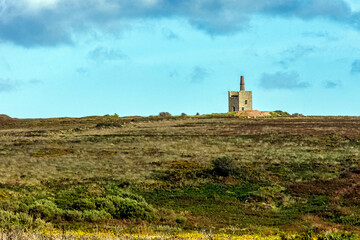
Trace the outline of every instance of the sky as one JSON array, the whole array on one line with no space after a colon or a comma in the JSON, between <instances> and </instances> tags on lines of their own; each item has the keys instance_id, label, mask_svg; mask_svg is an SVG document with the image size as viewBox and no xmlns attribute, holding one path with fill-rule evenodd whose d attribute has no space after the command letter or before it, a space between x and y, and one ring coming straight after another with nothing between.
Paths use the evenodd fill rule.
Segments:
<instances>
[{"instance_id":1,"label":"sky","mask_svg":"<svg viewBox=\"0 0 360 240\"><path fill-rule=\"evenodd\" d=\"M267 111L280 110L308 115L343 115L360 116L360 0L110 0L0 0L0 113L19 118L77 117L117 113L121 116L145 116L168 112L174 115L185 113L190 115L228 112L227 91L239 91L240 75L245 76L245 89L253 92L253 109Z\"/></svg>"}]
</instances>

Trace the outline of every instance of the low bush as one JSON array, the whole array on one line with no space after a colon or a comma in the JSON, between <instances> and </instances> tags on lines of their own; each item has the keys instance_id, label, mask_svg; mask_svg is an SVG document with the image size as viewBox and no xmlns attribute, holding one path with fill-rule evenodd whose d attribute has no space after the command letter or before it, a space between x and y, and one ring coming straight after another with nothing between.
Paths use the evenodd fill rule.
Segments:
<instances>
[{"instance_id":1,"label":"low bush","mask_svg":"<svg viewBox=\"0 0 360 240\"><path fill-rule=\"evenodd\" d=\"M159 115L161 117L171 117L172 115L168 112L160 112Z\"/></svg>"},{"instance_id":2,"label":"low bush","mask_svg":"<svg viewBox=\"0 0 360 240\"><path fill-rule=\"evenodd\" d=\"M334 220L335 223L346 224L344 225L360 226L360 217L358 216L352 215L350 216L340 216Z\"/></svg>"},{"instance_id":3,"label":"low bush","mask_svg":"<svg viewBox=\"0 0 360 240\"><path fill-rule=\"evenodd\" d=\"M101 210L103 210L111 214L112 214L116 211L115 207L113 203L109 198L110 197L98 197L100 198L96 198L95 201L96 209Z\"/></svg>"},{"instance_id":4,"label":"low bush","mask_svg":"<svg viewBox=\"0 0 360 240\"><path fill-rule=\"evenodd\" d=\"M0 210L0 229L13 229L14 227L19 228L27 228L40 229L44 227L50 227L51 224L47 224L45 221L38 218L35 219L31 216L25 213L15 213L10 211Z\"/></svg>"},{"instance_id":5,"label":"low bush","mask_svg":"<svg viewBox=\"0 0 360 240\"><path fill-rule=\"evenodd\" d=\"M270 115L273 117L287 117L292 116L288 113L280 110L275 110L277 111L270 112Z\"/></svg>"},{"instance_id":6,"label":"low bush","mask_svg":"<svg viewBox=\"0 0 360 240\"><path fill-rule=\"evenodd\" d=\"M106 220L111 218L118 219L131 219L152 220L155 214L153 208L140 196L122 189L113 184L102 188L102 194L95 197L86 187L82 187L58 191L54 198L47 198L46 194L33 197L24 198L22 202L18 202L15 198L12 205L10 199L2 200L0 206L0 228L7 229L13 226L27 227L32 227L36 225L33 219L40 219L37 221L51 222L56 224L64 221L73 222L97 222Z\"/></svg>"},{"instance_id":7,"label":"low bush","mask_svg":"<svg viewBox=\"0 0 360 240\"><path fill-rule=\"evenodd\" d=\"M140 202L133 199L128 198L124 198L117 196L109 196L109 198L112 202L114 204L115 210L112 214L113 217L119 219L136 219L149 220L153 219L154 215L153 213L154 213L153 209L145 202Z\"/></svg>"},{"instance_id":8,"label":"low bush","mask_svg":"<svg viewBox=\"0 0 360 240\"><path fill-rule=\"evenodd\" d=\"M76 200L75 200L73 204L72 205L72 209L78 210L81 211L89 210L93 210L97 209L96 205L93 199L89 198L81 198Z\"/></svg>"},{"instance_id":9,"label":"low bush","mask_svg":"<svg viewBox=\"0 0 360 240\"><path fill-rule=\"evenodd\" d=\"M239 173L239 169L236 165L236 164L232 158L225 156L221 157L219 157L215 159L212 161L213 169L213 173L217 176L222 176L224 177L237 175Z\"/></svg>"},{"instance_id":10,"label":"low bush","mask_svg":"<svg viewBox=\"0 0 360 240\"><path fill-rule=\"evenodd\" d=\"M35 218L39 218L47 220L54 220L58 218L62 215L62 209L59 209L55 203L49 200L43 199L35 201L32 205L29 206L29 214L35 217Z\"/></svg>"},{"instance_id":11,"label":"low bush","mask_svg":"<svg viewBox=\"0 0 360 240\"><path fill-rule=\"evenodd\" d=\"M64 210L63 217L66 221L70 221L79 222L83 220L83 213L81 211L73 210L66 210L65 212Z\"/></svg>"},{"instance_id":12,"label":"low bush","mask_svg":"<svg viewBox=\"0 0 360 240\"><path fill-rule=\"evenodd\" d=\"M83 217L86 221L90 222L94 222L103 221L111 218L112 216L112 215L104 210L85 210L83 213Z\"/></svg>"}]
</instances>

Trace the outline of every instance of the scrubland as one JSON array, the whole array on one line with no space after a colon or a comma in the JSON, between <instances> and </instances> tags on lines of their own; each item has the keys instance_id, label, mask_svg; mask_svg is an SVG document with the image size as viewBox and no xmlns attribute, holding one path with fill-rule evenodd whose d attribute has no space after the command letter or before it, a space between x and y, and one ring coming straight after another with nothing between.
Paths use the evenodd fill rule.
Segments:
<instances>
[{"instance_id":1,"label":"scrubland","mask_svg":"<svg viewBox=\"0 0 360 240\"><path fill-rule=\"evenodd\" d=\"M115 116L47 119L0 119L0 236L31 236L35 239L55 239L60 236L70 239L132 239L151 236L156 239L165 239L175 236L179 238L226 239L231 237L241 239L309 239L314 236L320 239L358 239L360 226L360 117L284 117L252 118L237 117L230 114L211 114L213 115L187 116L120 117Z\"/></svg>"}]
</instances>

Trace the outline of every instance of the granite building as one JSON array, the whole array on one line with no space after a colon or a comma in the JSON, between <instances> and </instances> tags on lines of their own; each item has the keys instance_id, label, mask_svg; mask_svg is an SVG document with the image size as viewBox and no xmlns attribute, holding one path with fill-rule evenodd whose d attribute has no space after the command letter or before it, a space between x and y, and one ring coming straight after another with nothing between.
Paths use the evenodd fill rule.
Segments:
<instances>
[{"instance_id":1,"label":"granite building","mask_svg":"<svg viewBox=\"0 0 360 240\"><path fill-rule=\"evenodd\" d=\"M228 112L239 111L252 110L252 91L245 91L245 89L244 76L241 76L240 87L240 91L229 91L228 94L229 103L229 107Z\"/></svg>"}]
</instances>

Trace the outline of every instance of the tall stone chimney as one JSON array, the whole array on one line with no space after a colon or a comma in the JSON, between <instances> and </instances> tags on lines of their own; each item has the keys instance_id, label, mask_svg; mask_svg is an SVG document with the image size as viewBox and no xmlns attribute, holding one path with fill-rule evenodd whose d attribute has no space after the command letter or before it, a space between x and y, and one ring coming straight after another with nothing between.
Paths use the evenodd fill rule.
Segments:
<instances>
[{"instance_id":1,"label":"tall stone chimney","mask_svg":"<svg viewBox=\"0 0 360 240\"><path fill-rule=\"evenodd\" d=\"M245 85L244 80L244 76L241 76L240 89L240 91L245 91Z\"/></svg>"}]
</instances>

